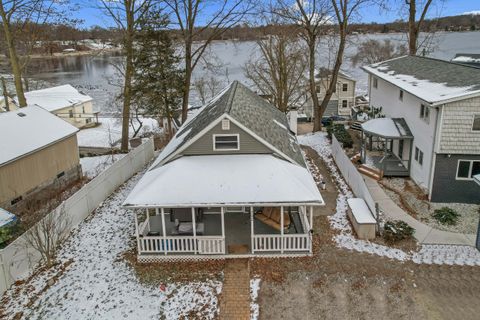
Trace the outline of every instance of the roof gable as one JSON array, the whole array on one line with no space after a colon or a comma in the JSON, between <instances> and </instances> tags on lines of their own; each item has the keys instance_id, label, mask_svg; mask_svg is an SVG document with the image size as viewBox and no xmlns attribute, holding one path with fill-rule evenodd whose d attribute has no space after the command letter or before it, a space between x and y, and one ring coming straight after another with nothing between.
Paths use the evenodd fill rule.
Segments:
<instances>
[{"instance_id":1,"label":"roof gable","mask_svg":"<svg viewBox=\"0 0 480 320\"><path fill-rule=\"evenodd\" d=\"M454 99L460 99L465 96L480 94L480 69L473 67L459 64L437 59L415 56L405 56L393 59L363 67L364 70L389 82L431 104L436 104Z\"/></svg>"},{"instance_id":2,"label":"roof gable","mask_svg":"<svg viewBox=\"0 0 480 320\"><path fill-rule=\"evenodd\" d=\"M152 168L166 162L206 132L215 125L222 119L222 115L226 115L236 122L244 130L258 140L271 148L273 152L277 152L288 160L303 166L305 165L301 151L295 136L289 129L286 115L237 81L235 81L207 104L199 110L197 114L183 125L174 137L161 153L152 166Z\"/></svg>"},{"instance_id":3,"label":"roof gable","mask_svg":"<svg viewBox=\"0 0 480 320\"><path fill-rule=\"evenodd\" d=\"M0 139L0 166L59 141L76 133L79 130L65 121L45 110L37 106L28 106L15 111L0 113L0 136L9 138Z\"/></svg>"}]
</instances>

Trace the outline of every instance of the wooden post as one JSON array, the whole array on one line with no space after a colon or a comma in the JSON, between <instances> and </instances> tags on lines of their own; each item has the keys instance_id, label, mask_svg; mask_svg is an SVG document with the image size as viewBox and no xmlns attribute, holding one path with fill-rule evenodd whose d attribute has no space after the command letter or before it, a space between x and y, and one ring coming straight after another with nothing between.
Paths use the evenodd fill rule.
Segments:
<instances>
[{"instance_id":1,"label":"wooden post","mask_svg":"<svg viewBox=\"0 0 480 320\"><path fill-rule=\"evenodd\" d=\"M222 234L223 242L222 240L223 246L223 253L225 253L225 233L224 216L224 207L221 207L221 222Z\"/></svg>"},{"instance_id":2,"label":"wooden post","mask_svg":"<svg viewBox=\"0 0 480 320\"><path fill-rule=\"evenodd\" d=\"M254 248L254 222L253 207L250 207L250 214L251 232L251 248L252 254L255 253Z\"/></svg>"},{"instance_id":3,"label":"wooden post","mask_svg":"<svg viewBox=\"0 0 480 320\"><path fill-rule=\"evenodd\" d=\"M164 208L161 208L161 213L162 225L163 243L164 250L164 254L167 255L168 245L167 246L166 232L165 217ZM158 209L156 209L157 211L158 214Z\"/></svg>"},{"instance_id":4,"label":"wooden post","mask_svg":"<svg viewBox=\"0 0 480 320\"><path fill-rule=\"evenodd\" d=\"M194 245L194 253L197 254L197 247L196 230L196 224L195 213L195 209L193 206L191 210L192 216L192 225L193 229Z\"/></svg>"},{"instance_id":5,"label":"wooden post","mask_svg":"<svg viewBox=\"0 0 480 320\"><path fill-rule=\"evenodd\" d=\"M148 231L150 231L150 221L149 210L150 209L146 208L146 219L148 227Z\"/></svg>"},{"instance_id":6,"label":"wooden post","mask_svg":"<svg viewBox=\"0 0 480 320\"><path fill-rule=\"evenodd\" d=\"M309 223L310 225L310 229L313 230L313 206L310 206L309 210L310 212L310 219ZM305 211L306 213L306 209L305 207Z\"/></svg>"},{"instance_id":7,"label":"wooden post","mask_svg":"<svg viewBox=\"0 0 480 320\"><path fill-rule=\"evenodd\" d=\"M139 232L138 227L139 229L137 213L138 212L134 211L135 224L136 230L135 229L137 241L137 255L140 254L141 248L139 234Z\"/></svg>"},{"instance_id":8,"label":"wooden post","mask_svg":"<svg viewBox=\"0 0 480 320\"><path fill-rule=\"evenodd\" d=\"M285 207L281 206L281 238L281 252L283 255L284 247L284 208Z\"/></svg>"},{"instance_id":9,"label":"wooden post","mask_svg":"<svg viewBox=\"0 0 480 320\"><path fill-rule=\"evenodd\" d=\"M308 230L309 234L309 236L310 246L309 244L310 249L309 250L311 254L313 250L313 243L312 239L313 235L313 206L310 206L309 210L310 212L310 230Z\"/></svg>"}]
</instances>

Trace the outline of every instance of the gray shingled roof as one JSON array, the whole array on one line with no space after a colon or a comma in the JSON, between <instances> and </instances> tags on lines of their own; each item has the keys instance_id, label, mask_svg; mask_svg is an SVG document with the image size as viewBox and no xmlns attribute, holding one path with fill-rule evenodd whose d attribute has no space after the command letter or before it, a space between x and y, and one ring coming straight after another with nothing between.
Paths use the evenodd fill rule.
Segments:
<instances>
[{"instance_id":1,"label":"gray shingled roof","mask_svg":"<svg viewBox=\"0 0 480 320\"><path fill-rule=\"evenodd\" d=\"M447 61L425 57L413 56L406 56L370 65L363 68L367 72L374 74L423 99L432 103L459 97L480 91L480 70L477 68Z\"/></svg>"},{"instance_id":2,"label":"gray shingled roof","mask_svg":"<svg viewBox=\"0 0 480 320\"><path fill-rule=\"evenodd\" d=\"M237 81L235 81L221 93L215 97L212 101L200 109L196 116L182 126L170 143L155 162L154 166L162 161L181 147L198 134L211 123L219 118L222 114L226 113L252 131L258 136L286 155L300 165L305 166L304 160L299 145L295 136L289 129L287 119L284 113L283 113L265 100Z\"/></svg>"}]
</instances>

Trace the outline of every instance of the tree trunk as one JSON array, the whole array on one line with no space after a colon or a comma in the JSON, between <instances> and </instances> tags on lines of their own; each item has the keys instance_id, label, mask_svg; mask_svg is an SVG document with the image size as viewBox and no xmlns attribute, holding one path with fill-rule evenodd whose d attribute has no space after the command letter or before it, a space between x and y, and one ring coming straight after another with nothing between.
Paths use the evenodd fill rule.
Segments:
<instances>
[{"instance_id":1,"label":"tree trunk","mask_svg":"<svg viewBox=\"0 0 480 320\"><path fill-rule=\"evenodd\" d=\"M14 79L14 81L17 97L20 107L24 107L28 105L27 104L24 92L22 81L22 74L15 46L14 45L13 37L10 29L9 20L3 6L3 4L0 0L0 15L2 19L5 39L5 41L7 44L9 55L9 59Z\"/></svg>"},{"instance_id":2,"label":"tree trunk","mask_svg":"<svg viewBox=\"0 0 480 320\"><path fill-rule=\"evenodd\" d=\"M409 54L412 55L416 55L417 49L417 39L418 35L416 23L416 0L410 0L409 5L409 20L408 24L409 32Z\"/></svg>"},{"instance_id":3,"label":"tree trunk","mask_svg":"<svg viewBox=\"0 0 480 320\"><path fill-rule=\"evenodd\" d=\"M126 6L127 28L125 35L125 39L126 63L125 75L123 93L122 127L121 146L121 152L128 152L129 136L130 112L131 96L132 92L131 88L132 84L133 66L133 54L134 14L133 10L129 5Z\"/></svg>"},{"instance_id":4,"label":"tree trunk","mask_svg":"<svg viewBox=\"0 0 480 320\"><path fill-rule=\"evenodd\" d=\"M310 36L309 39L309 83L310 91L312 102L312 106L314 121L314 126L313 131L315 132L321 130L321 118L320 114L318 97L316 88L315 73L315 58L316 40L315 36Z\"/></svg>"},{"instance_id":5,"label":"tree trunk","mask_svg":"<svg viewBox=\"0 0 480 320\"><path fill-rule=\"evenodd\" d=\"M319 118L314 120L320 122L317 125L319 129L315 131L320 131L322 126L321 123L321 119L329 103L335 89L339 71L341 66L343 62L343 56L346 43L346 21L345 21L339 25L340 41L335 63L334 67L331 74L330 79L329 85L324 98L319 108Z\"/></svg>"},{"instance_id":6,"label":"tree trunk","mask_svg":"<svg viewBox=\"0 0 480 320\"><path fill-rule=\"evenodd\" d=\"M183 91L182 110L182 125L187 119L188 113L189 97L191 81L192 73L192 58L191 56L192 52L191 43L188 39L186 43L185 64L185 79Z\"/></svg>"},{"instance_id":7,"label":"tree trunk","mask_svg":"<svg viewBox=\"0 0 480 320\"><path fill-rule=\"evenodd\" d=\"M2 84L2 88L4 100L5 106L5 111L10 111L9 105L9 101L7 91L6 83L4 78L2 77L0 77L1 82Z\"/></svg>"}]
</instances>

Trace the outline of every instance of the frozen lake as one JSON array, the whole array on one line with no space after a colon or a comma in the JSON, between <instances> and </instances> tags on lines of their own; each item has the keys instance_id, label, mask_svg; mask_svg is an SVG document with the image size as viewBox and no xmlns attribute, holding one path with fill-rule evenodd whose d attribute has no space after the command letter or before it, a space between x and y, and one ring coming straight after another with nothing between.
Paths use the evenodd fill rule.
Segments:
<instances>
[{"instance_id":1,"label":"frozen lake","mask_svg":"<svg viewBox=\"0 0 480 320\"><path fill-rule=\"evenodd\" d=\"M107 100L120 89L116 84L122 81L113 64L121 61L121 56L113 56L85 56L37 59L32 62L29 72L32 79L44 81L52 85L69 83L95 98L95 106L97 110L108 111ZM218 41L212 44L211 51L216 55L216 63L220 64L215 75L220 82L220 86L226 85L230 81L237 80L248 83L243 73L243 67L249 58L256 53L256 46L255 42ZM480 32L467 32L445 33L441 32L435 35L433 50L429 56L441 59L450 60L457 53L480 53ZM366 92L367 86L366 81L368 76L358 67L353 67L348 57L355 53L357 44L369 39L375 39L379 40L390 39L395 42L406 42L405 34L373 34L367 35L352 36L346 51L345 63L341 69L357 79L357 93ZM328 62L328 46L324 40L319 46L318 52L319 58L317 63L321 66ZM205 69L200 65L195 72L194 77L205 74ZM194 93L192 99L192 104L200 104Z\"/></svg>"}]
</instances>

